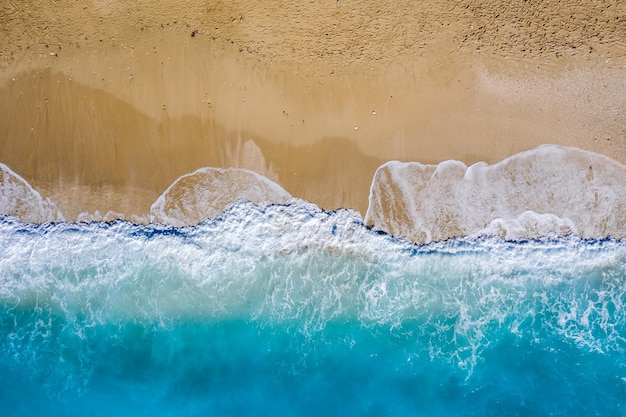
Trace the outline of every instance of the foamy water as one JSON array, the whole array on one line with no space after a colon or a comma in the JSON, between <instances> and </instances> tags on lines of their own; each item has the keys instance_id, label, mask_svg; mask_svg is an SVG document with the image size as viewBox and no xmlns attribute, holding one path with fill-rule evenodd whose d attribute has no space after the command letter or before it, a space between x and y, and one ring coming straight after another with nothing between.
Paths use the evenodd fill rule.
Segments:
<instances>
[{"instance_id":1,"label":"foamy water","mask_svg":"<svg viewBox=\"0 0 626 417\"><path fill-rule=\"evenodd\" d=\"M369 205L364 221L368 226L417 243L426 243L464 236L495 236L510 240L551 236L577 236L587 238L626 237L626 167L610 158L590 152L554 145L545 145L538 148L515 155L494 165L478 163L468 167L460 161L444 161L437 165L391 161L380 167L375 173L370 190ZM135 213L131 217L136 220L175 226L195 225L208 218L216 218L236 201L248 201L258 204L286 203L292 197L280 185L250 170L235 168L226 169L206 167L178 178L153 204L149 213ZM38 223L63 221L65 217L50 198L44 198L16 173L2 164L0 172L0 215L14 216L25 222ZM97 213L81 213L74 221L112 220L123 216L103 208L104 218Z\"/></svg>"},{"instance_id":2,"label":"foamy water","mask_svg":"<svg viewBox=\"0 0 626 417\"><path fill-rule=\"evenodd\" d=\"M112 223L29 225L13 220L0 221L0 372L11 377L0 380L1 415L414 415L557 414L561 415L620 414L626 411L626 314L626 243L613 240L556 239L513 243L495 239L461 239L419 247L367 229L352 211L327 212L295 199L286 205L257 206L239 202L219 219L188 228Z\"/></svg>"},{"instance_id":3,"label":"foamy water","mask_svg":"<svg viewBox=\"0 0 626 417\"><path fill-rule=\"evenodd\" d=\"M349 210L325 211L308 202L292 198L276 184L250 171L205 168L178 180L152 205L152 220L164 223L139 225L124 221L80 223L58 222L63 214L15 173L3 166L3 216L0 222L0 364L0 416L102 416L384 415L624 415L626 409L626 242L612 235L623 230L623 167L610 159L568 148L544 147L491 166L445 162L437 166L391 163L380 168L373 182L366 225L359 213ZM440 242L418 245L375 229L386 229L404 237ZM579 238L598 233L599 239Z\"/></svg>"},{"instance_id":4,"label":"foamy water","mask_svg":"<svg viewBox=\"0 0 626 417\"><path fill-rule=\"evenodd\" d=\"M208 218L215 218L224 212L229 205L238 200L248 201L257 204L270 203L284 203L292 197L276 183L254 172L244 169L232 168L228 169L210 168L201 168L193 173L180 177L163 193L151 207L150 218L152 222L180 226L194 225Z\"/></svg>"},{"instance_id":5,"label":"foamy water","mask_svg":"<svg viewBox=\"0 0 626 417\"><path fill-rule=\"evenodd\" d=\"M451 237L478 234L496 235L507 239L538 238L547 235L593 237L626 237L626 167L604 156L571 148L549 145L515 155L493 166L480 163L468 167L459 161L446 161L436 166L416 163L389 162L377 170L371 189L369 207L365 217L366 223L395 235L420 243L443 240Z\"/></svg>"},{"instance_id":6,"label":"foamy water","mask_svg":"<svg viewBox=\"0 0 626 417\"><path fill-rule=\"evenodd\" d=\"M0 163L0 215L7 215L16 217L25 222L38 223L60 221L64 220L63 216L55 204L49 199L45 199L22 178L5 165Z\"/></svg>"}]
</instances>

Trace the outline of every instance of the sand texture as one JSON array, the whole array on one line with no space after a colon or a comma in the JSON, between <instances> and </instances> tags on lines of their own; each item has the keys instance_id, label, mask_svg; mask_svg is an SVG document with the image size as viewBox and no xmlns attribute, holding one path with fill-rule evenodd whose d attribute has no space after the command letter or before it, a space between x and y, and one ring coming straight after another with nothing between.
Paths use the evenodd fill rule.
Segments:
<instances>
[{"instance_id":1,"label":"sand texture","mask_svg":"<svg viewBox=\"0 0 626 417\"><path fill-rule=\"evenodd\" d=\"M397 1L329 0L302 2L266 1L95 1L87 2L6 0L0 3L0 161L57 204L66 219L109 218L148 219L151 205L177 178L203 167L249 169L274 181L292 196L310 201L328 209L348 206L365 215L372 178L377 168L389 160L414 161L432 165L451 158L468 165L480 160L493 164L511 155L547 143L572 146L606 155L621 163L626 163L626 5L621 1Z\"/></svg>"}]
</instances>

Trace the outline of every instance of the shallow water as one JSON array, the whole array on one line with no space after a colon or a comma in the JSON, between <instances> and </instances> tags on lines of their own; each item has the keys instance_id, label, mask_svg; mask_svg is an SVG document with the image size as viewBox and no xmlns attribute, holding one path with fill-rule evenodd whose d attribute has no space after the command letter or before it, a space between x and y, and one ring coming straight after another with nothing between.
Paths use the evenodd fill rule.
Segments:
<instances>
[{"instance_id":1,"label":"shallow water","mask_svg":"<svg viewBox=\"0 0 626 417\"><path fill-rule=\"evenodd\" d=\"M610 240L550 239L510 242L491 238L453 240L419 247L367 229L356 213L348 211L326 212L299 200L287 205L260 207L247 203L236 204L223 217L188 228L111 223L29 225L9 218L0 221L0 403L2 416L59 415L177 416L208 415L623 415L626 411L626 242Z\"/></svg>"}]
</instances>

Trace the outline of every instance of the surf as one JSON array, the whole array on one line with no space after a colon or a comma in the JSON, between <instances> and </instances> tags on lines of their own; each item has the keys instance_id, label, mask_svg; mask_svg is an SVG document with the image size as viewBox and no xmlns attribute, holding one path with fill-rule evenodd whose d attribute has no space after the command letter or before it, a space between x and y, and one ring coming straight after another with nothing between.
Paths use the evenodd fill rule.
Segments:
<instances>
[{"instance_id":1,"label":"surf","mask_svg":"<svg viewBox=\"0 0 626 417\"><path fill-rule=\"evenodd\" d=\"M420 246L368 228L357 213L347 210L327 212L299 199L278 205L235 204L219 218L182 228L160 225L139 225L123 221L86 223L28 224L7 217L0 222L0 365L3 374L14 376L1 382L3 415L82 415L86 413L126 415L320 415L368 415L483 415L490 412L540 414L620 413L624 411L626 328L626 243L612 239L589 240L575 237L509 241L493 237L468 237Z\"/></svg>"},{"instance_id":2,"label":"surf","mask_svg":"<svg viewBox=\"0 0 626 417\"><path fill-rule=\"evenodd\" d=\"M0 379L0 412L5 416L153 415L490 415L618 415L626 412L626 243L623 238L623 165L596 155L561 147L542 147L490 166L447 161L437 166L392 162L382 166L373 179L367 216L349 209L329 211L291 196L277 184L249 170L205 168L177 179L155 202L144 224L123 220L68 222L58 208L7 167L1 165L0 276L0 375L11 376ZM552 194L549 202L534 199Z\"/></svg>"}]
</instances>

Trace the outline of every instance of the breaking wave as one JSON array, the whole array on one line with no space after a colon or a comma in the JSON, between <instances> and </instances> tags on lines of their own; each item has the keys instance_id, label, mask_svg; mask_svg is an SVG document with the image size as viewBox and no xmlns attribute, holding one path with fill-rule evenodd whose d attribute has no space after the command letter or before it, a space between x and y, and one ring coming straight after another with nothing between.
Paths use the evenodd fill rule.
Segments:
<instances>
[{"instance_id":1,"label":"breaking wave","mask_svg":"<svg viewBox=\"0 0 626 417\"><path fill-rule=\"evenodd\" d=\"M624 412L626 333L626 247L623 241L573 238L508 242L495 238L466 238L419 247L367 228L357 213L347 210L327 212L298 199L287 204L259 206L240 201L222 216L185 229L125 222L33 225L6 218L0 226L0 373L16 377L0 382L3 415L82 415L91 411L109 415L276 415L363 414L392 415L483 415L489 410L508 412L580 414L593 411ZM27 408L19 408L26 391L30 397Z\"/></svg>"}]
</instances>

